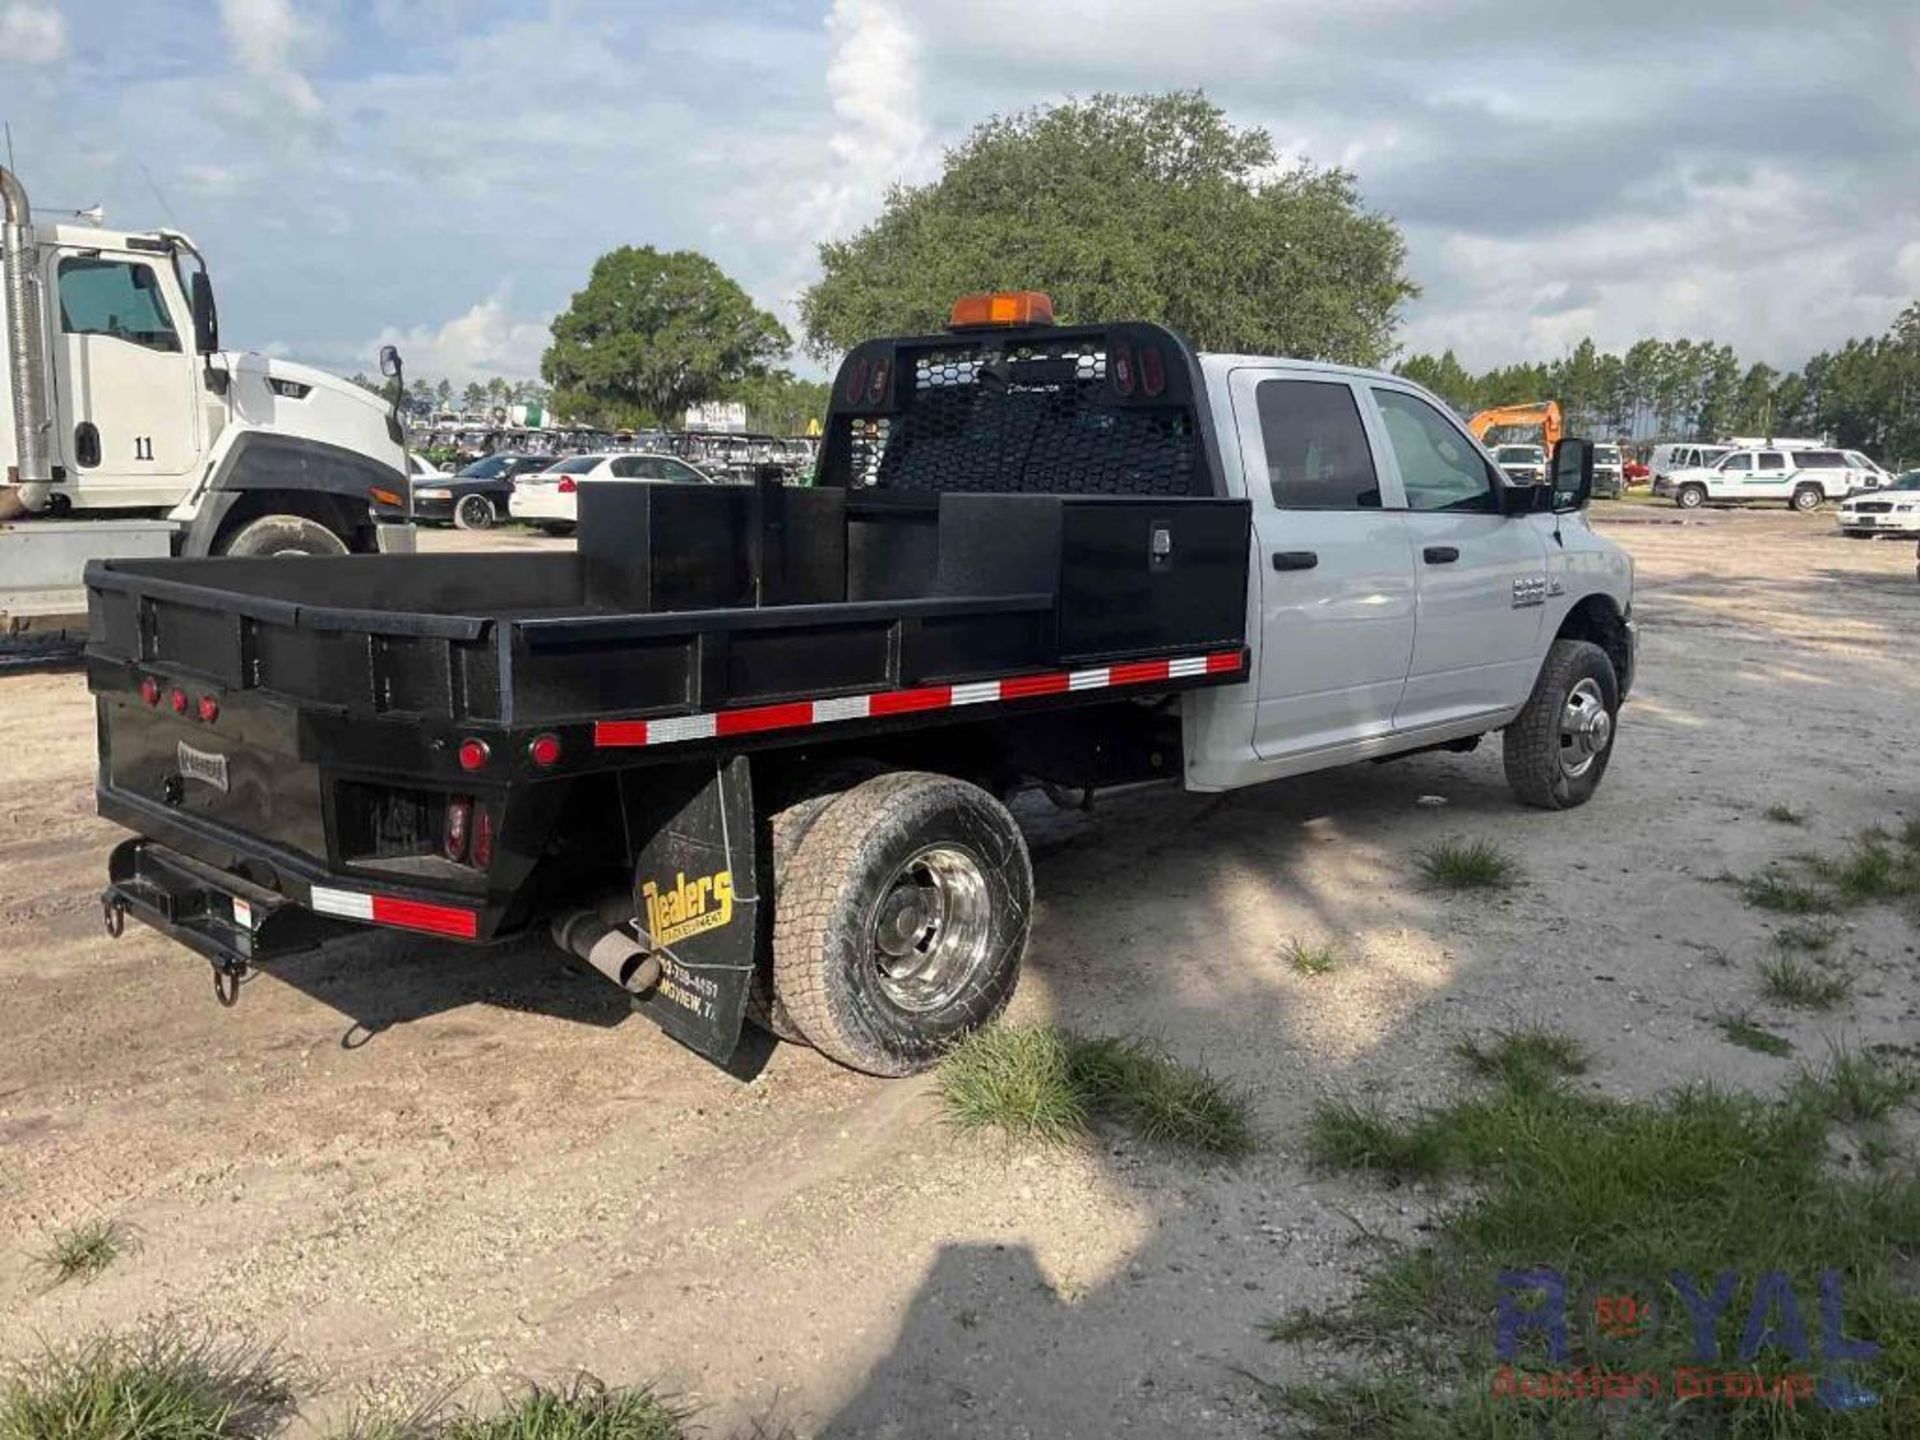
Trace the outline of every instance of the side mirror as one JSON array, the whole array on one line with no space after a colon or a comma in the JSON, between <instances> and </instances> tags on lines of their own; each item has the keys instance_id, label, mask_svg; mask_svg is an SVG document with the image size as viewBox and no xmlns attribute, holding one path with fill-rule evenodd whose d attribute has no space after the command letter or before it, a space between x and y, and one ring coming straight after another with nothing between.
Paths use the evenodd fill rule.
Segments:
<instances>
[{"instance_id":1,"label":"side mirror","mask_svg":"<svg viewBox=\"0 0 1920 1440\"><path fill-rule=\"evenodd\" d=\"M379 354L379 368L382 375L389 379L400 379L403 372L401 356L396 346L389 344L381 347Z\"/></svg>"},{"instance_id":2,"label":"side mirror","mask_svg":"<svg viewBox=\"0 0 1920 1440\"><path fill-rule=\"evenodd\" d=\"M1594 462L1594 446L1590 440L1563 437L1554 447L1551 470L1551 508L1554 513L1566 513L1584 508L1590 500L1593 484Z\"/></svg>"},{"instance_id":3,"label":"side mirror","mask_svg":"<svg viewBox=\"0 0 1920 1440\"><path fill-rule=\"evenodd\" d=\"M203 357L215 354L219 349L219 335L217 309L209 277L203 269L192 273L189 284L189 295L196 350Z\"/></svg>"}]
</instances>

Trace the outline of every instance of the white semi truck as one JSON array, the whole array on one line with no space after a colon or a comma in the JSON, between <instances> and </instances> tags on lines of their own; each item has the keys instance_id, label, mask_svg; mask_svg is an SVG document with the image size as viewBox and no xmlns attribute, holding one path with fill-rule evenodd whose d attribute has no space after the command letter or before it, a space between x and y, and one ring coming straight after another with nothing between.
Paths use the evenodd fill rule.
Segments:
<instances>
[{"instance_id":1,"label":"white semi truck","mask_svg":"<svg viewBox=\"0 0 1920 1440\"><path fill-rule=\"evenodd\" d=\"M222 350L213 291L204 261L190 239L176 231L122 232L64 220L36 223L20 180L0 167L0 333L5 335L5 366L0 375L0 634L85 612L82 572L88 559L209 555L336 554L412 548L403 433L389 403L359 387L315 369L255 354ZM388 349L381 369L396 377L400 358Z\"/></svg>"}]
</instances>

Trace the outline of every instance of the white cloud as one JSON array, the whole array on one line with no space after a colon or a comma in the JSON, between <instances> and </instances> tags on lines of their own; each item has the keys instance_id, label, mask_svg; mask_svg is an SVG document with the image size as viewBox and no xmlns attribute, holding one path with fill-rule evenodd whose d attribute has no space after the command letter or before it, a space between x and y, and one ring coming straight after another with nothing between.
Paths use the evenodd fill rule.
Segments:
<instances>
[{"instance_id":1,"label":"white cloud","mask_svg":"<svg viewBox=\"0 0 1920 1440\"><path fill-rule=\"evenodd\" d=\"M508 311L505 294L496 294L441 325L383 329L377 338L355 349L371 358L385 343L398 346L409 374L434 379L445 377L456 385L497 376L523 378L538 375L540 358L550 339L549 321L517 318Z\"/></svg>"},{"instance_id":2,"label":"white cloud","mask_svg":"<svg viewBox=\"0 0 1920 1440\"><path fill-rule=\"evenodd\" d=\"M14 0L0 14L0 60L30 65L50 64L61 59L66 54L67 36L65 19L57 8L46 0Z\"/></svg>"},{"instance_id":3,"label":"white cloud","mask_svg":"<svg viewBox=\"0 0 1920 1440\"><path fill-rule=\"evenodd\" d=\"M266 87L271 94L304 116L316 116L323 106L313 86L296 65L296 52L311 50L319 41L319 32L309 20L295 13L291 0L220 0L221 20L235 58L242 70Z\"/></svg>"}]
</instances>

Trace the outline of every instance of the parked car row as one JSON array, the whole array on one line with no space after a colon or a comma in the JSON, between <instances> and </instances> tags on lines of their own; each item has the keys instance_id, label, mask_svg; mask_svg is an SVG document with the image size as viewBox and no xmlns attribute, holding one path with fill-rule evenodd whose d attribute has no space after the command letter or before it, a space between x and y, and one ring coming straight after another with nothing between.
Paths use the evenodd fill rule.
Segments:
<instances>
[{"instance_id":1,"label":"parked car row","mask_svg":"<svg viewBox=\"0 0 1920 1440\"><path fill-rule=\"evenodd\" d=\"M551 534L570 533L578 523L578 484L586 479L709 484L721 483L714 476L674 456L639 452L603 452L568 458L536 473L522 475L514 483L508 512L516 519L526 521Z\"/></svg>"}]
</instances>

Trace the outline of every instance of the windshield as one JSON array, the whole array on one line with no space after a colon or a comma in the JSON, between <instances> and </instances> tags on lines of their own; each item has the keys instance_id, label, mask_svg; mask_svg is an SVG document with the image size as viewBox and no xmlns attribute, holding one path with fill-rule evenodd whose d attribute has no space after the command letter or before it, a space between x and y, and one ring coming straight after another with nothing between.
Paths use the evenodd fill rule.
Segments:
<instances>
[{"instance_id":1,"label":"windshield","mask_svg":"<svg viewBox=\"0 0 1920 1440\"><path fill-rule=\"evenodd\" d=\"M1619 465L1621 457L1619 447L1612 445L1595 445L1594 450L1596 462Z\"/></svg>"},{"instance_id":2,"label":"windshield","mask_svg":"<svg viewBox=\"0 0 1920 1440\"><path fill-rule=\"evenodd\" d=\"M1497 448L1496 457L1501 464L1544 464L1544 452L1540 447L1527 445L1507 445Z\"/></svg>"},{"instance_id":3,"label":"windshield","mask_svg":"<svg viewBox=\"0 0 1920 1440\"><path fill-rule=\"evenodd\" d=\"M506 469L510 462L509 457L494 455L473 462L459 471L458 476L462 478L492 479L497 477Z\"/></svg>"},{"instance_id":4,"label":"windshield","mask_svg":"<svg viewBox=\"0 0 1920 1440\"><path fill-rule=\"evenodd\" d=\"M1886 488L1905 491L1920 491L1920 468L1900 473Z\"/></svg>"}]
</instances>

